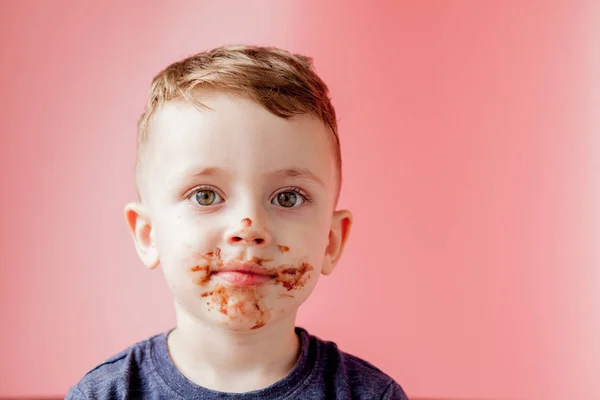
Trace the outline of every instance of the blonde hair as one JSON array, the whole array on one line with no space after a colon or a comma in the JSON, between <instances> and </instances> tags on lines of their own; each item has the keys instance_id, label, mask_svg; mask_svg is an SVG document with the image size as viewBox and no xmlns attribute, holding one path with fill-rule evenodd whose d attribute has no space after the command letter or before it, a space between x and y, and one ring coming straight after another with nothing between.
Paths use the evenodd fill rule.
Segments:
<instances>
[{"instance_id":1,"label":"blonde hair","mask_svg":"<svg viewBox=\"0 0 600 400\"><path fill-rule=\"evenodd\" d=\"M184 99L198 107L206 107L193 97L193 89L198 88L206 88L225 91L251 99L264 107L273 114L283 118L289 118L301 114L312 114L321 119L331 130L333 136L334 158L337 167L338 187L338 196L341 183L341 155L335 111L330 99L328 87L314 70L311 58L273 47L242 45L218 47L212 50L196 54L168 66L153 79L146 108L138 122L138 132L136 170L136 190L141 200L140 185L140 154L148 138L152 118L163 105L174 99Z\"/></svg>"}]
</instances>

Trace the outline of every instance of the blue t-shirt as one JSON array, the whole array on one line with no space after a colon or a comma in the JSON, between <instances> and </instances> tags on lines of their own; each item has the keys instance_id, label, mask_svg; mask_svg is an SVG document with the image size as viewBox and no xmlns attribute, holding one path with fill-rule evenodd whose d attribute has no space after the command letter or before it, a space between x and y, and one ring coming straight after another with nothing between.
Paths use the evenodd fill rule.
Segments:
<instances>
[{"instance_id":1,"label":"blue t-shirt","mask_svg":"<svg viewBox=\"0 0 600 400\"><path fill-rule=\"evenodd\" d=\"M394 380L369 363L339 350L335 343L324 341L312 335L302 328L296 328L296 332L300 339L301 349L300 356L295 366L287 376L272 385L260 390L243 393L228 393L215 391L196 385L185 377L174 365L168 352L167 343L168 332L157 335L138 343L109 359L86 374L78 384L71 388L66 397L67 400L90 399L241 399L245 400L258 399L372 399L407 400L406 394Z\"/></svg>"}]
</instances>

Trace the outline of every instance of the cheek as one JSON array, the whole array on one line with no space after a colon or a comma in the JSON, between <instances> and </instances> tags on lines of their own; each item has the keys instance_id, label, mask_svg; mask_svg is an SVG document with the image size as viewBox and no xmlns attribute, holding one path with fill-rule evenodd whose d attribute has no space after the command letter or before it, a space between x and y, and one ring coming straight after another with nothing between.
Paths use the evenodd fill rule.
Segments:
<instances>
[{"instance_id":1,"label":"cheek","mask_svg":"<svg viewBox=\"0 0 600 400\"><path fill-rule=\"evenodd\" d=\"M168 210L163 211L157 218L155 222L156 237L164 244L161 250L166 251L170 250L166 245L171 246L175 245L177 248L190 245L194 247L202 245L201 240L208 241L212 234L214 237L215 221L201 219L186 207L186 203Z\"/></svg>"},{"instance_id":2,"label":"cheek","mask_svg":"<svg viewBox=\"0 0 600 400\"><path fill-rule=\"evenodd\" d=\"M183 274L183 272L196 265L201 261L201 256L215 249L221 238L217 230L211 228L209 224L201 223L184 216L175 215L171 219L160 221L162 223L155 225L156 233L156 242L158 253L160 259L161 267L171 275L178 272Z\"/></svg>"},{"instance_id":3,"label":"cheek","mask_svg":"<svg viewBox=\"0 0 600 400\"><path fill-rule=\"evenodd\" d=\"M296 226L295 229L284 229L281 234L277 236L278 241L277 246L279 250L278 252L283 258L296 260L303 259L315 267L319 266L323 259L328 242L329 231L329 227L312 224L309 226Z\"/></svg>"}]
</instances>

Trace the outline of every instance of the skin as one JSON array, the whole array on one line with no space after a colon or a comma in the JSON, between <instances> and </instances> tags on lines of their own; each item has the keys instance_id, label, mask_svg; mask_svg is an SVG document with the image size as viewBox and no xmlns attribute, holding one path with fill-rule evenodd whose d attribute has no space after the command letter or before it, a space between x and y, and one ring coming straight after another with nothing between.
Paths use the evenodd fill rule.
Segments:
<instances>
[{"instance_id":1,"label":"skin","mask_svg":"<svg viewBox=\"0 0 600 400\"><path fill-rule=\"evenodd\" d=\"M338 261L350 232L353 217L348 210L335 210L336 176L330 133L322 121L311 115L299 115L287 120L276 116L250 100L224 93L203 91L197 93L198 99L210 108L202 111L183 101L170 101L155 115L144 156L143 203L128 203L125 208L125 217L139 256L145 265L152 269L160 265L174 298L177 326L168 338L169 351L176 366L191 382L215 390L229 392L244 392L264 388L285 377L294 366L299 353L299 343L294 331L297 310L312 292L321 274L330 275ZM245 288L233 287L213 273L231 261L259 263L274 276L266 284Z\"/></svg>"}]
</instances>

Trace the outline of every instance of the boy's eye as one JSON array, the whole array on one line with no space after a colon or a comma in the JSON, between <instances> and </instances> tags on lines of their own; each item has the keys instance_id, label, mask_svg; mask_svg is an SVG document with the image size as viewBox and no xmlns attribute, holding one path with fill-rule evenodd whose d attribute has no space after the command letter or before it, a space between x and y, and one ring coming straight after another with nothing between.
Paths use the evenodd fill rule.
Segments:
<instances>
[{"instance_id":1,"label":"boy's eye","mask_svg":"<svg viewBox=\"0 0 600 400\"><path fill-rule=\"evenodd\" d=\"M222 198L214 190L203 189L196 192L194 196L195 200L199 205L206 206L210 206L222 202Z\"/></svg>"},{"instance_id":2,"label":"boy's eye","mask_svg":"<svg viewBox=\"0 0 600 400\"><path fill-rule=\"evenodd\" d=\"M302 196L292 191L287 191L279 193L273 200L272 204L278 205L285 208L291 208L303 204L304 200Z\"/></svg>"}]
</instances>

